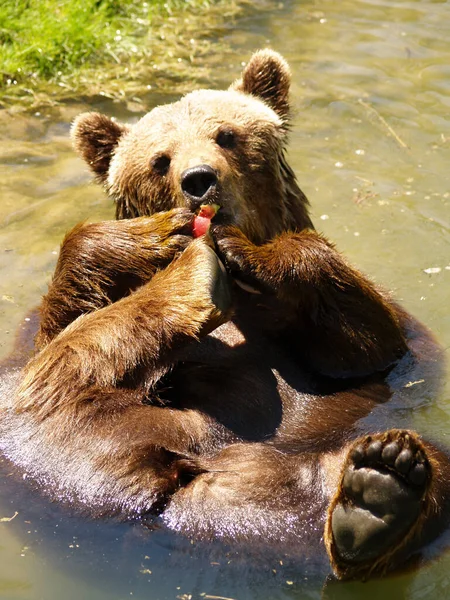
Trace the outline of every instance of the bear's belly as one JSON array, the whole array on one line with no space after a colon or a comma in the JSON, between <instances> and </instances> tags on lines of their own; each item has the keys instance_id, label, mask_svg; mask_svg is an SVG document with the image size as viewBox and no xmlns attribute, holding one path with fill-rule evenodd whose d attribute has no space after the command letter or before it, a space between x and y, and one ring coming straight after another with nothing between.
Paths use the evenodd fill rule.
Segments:
<instances>
[{"instance_id":1,"label":"bear's belly","mask_svg":"<svg viewBox=\"0 0 450 600\"><path fill-rule=\"evenodd\" d=\"M230 440L262 441L270 439L282 448L294 451L333 450L345 441L353 438L365 431L365 427L358 424L376 407L385 404L391 397L392 391L383 373L362 381L325 380L310 373L292 351L256 329L243 333L235 323L229 321L198 342L189 346L179 358L179 362L165 382L164 398L172 407L198 410L207 414L226 430Z\"/></svg>"},{"instance_id":2,"label":"bear's belly","mask_svg":"<svg viewBox=\"0 0 450 600\"><path fill-rule=\"evenodd\" d=\"M309 407L317 396L313 393L317 382L282 348L259 332L252 332L250 343L234 323L228 322L200 341L185 350L168 378L164 379L164 390L159 394L162 399L173 407L181 409L197 409L209 415L228 430L232 437L245 440L260 441L279 436L281 432L289 438L292 427L296 438L303 427L308 431L308 424L304 422L307 415L311 423Z\"/></svg>"}]
</instances>

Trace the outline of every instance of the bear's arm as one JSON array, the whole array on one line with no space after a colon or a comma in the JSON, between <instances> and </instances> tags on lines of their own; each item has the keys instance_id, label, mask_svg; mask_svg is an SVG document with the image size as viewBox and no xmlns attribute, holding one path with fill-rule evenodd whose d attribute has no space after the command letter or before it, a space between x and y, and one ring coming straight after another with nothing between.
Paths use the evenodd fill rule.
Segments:
<instances>
[{"instance_id":1,"label":"bear's arm","mask_svg":"<svg viewBox=\"0 0 450 600\"><path fill-rule=\"evenodd\" d=\"M229 296L224 285L226 281L213 251L201 240L196 240L169 266L132 294L112 304L80 317L57 336L31 360L26 369L14 403L14 415L36 425L32 447L42 454L32 457L33 470L41 479L63 471L62 480L70 493L75 492L85 498L94 493L89 503L109 506L128 513L141 513L152 509L156 503L178 487L181 468L180 457L189 456L190 449L200 447L203 439L211 437L210 445L220 437L209 418L198 411L173 409L159 406L155 387L160 378L176 363L183 348L228 319Z\"/></svg>"},{"instance_id":2,"label":"bear's arm","mask_svg":"<svg viewBox=\"0 0 450 600\"><path fill-rule=\"evenodd\" d=\"M43 299L40 309L40 329L36 338L36 347L42 348L61 331L82 314L86 314L119 300L144 283L149 281L156 271L167 266L178 252L184 249L192 239L192 213L184 209L176 209L149 217L78 225L67 234L62 244L56 268L48 293Z\"/></svg>"},{"instance_id":3,"label":"bear's arm","mask_svg":"<svg viewBox=\"0 0 450 600\"><path fill-rule=\"evenodd\" d=\"M401 324L401 313L371 282L347 263L330 242L313 230L282 234L264 245L257 246L250 242L241 231L233 227L215 227L214 234L218 251L232 274L237 278L254 286L262 295L254 295L255 306L270 306L273 313L258 321L258 326L267 327L285 342L289 351L297 353L303 364L322 376L337 378L363 377L386 369L406 353L407 348Z\"/></svg>"}]
</instances>

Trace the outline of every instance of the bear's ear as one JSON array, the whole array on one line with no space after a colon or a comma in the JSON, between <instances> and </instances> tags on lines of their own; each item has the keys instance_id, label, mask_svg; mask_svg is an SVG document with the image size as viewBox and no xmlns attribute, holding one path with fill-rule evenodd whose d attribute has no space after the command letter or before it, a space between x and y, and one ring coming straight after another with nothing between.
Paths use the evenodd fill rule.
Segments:
<instances>
[{"instance_id":1,"label":"bear's ear","mask_svg":"<svg viewBox=\"0 0 450 600\"><path fill-rule=\"evenodd\" d=\"M233 84L230 89L253 95L265 101L284 121L289 117L289 91L291 79L291 74L290 69L287 63L281 55L269 49L264 49L253 54L249 62L245 68L240 79Z\"/></svg>"},{"instance_id":2,"label":"bear's ear","mask_svg":"<svg viewBox=\"0 0 450 600\"><path fill-rule=\"evenodd\" d=\"M93 113L83 113L76 118L72 126L71 135L74 147L89 166L100 182L104 182L106 180L112 155L122 135L130 129L127 126L119 124L103 114Z\"/></svg>"}]
</instances>

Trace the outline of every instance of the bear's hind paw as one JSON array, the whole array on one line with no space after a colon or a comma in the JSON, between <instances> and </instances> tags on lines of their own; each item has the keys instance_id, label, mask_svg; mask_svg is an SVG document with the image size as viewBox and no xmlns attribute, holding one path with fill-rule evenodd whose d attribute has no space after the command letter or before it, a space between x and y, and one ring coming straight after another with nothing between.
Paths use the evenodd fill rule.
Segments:
<instances>
[{"instance_id":1,"label":"bear's hind paw","mask_svg":"<svg viewBox=\"0 0 450 600\"><path fill-rule=\"evenodd\" d=\"M373 573L382 573L392 568L399 556L406 552L430 513L432 468L420 438L412 432L401 430L390 430L384 433L367 436L355 442L348 452L337 493L330 503L325 530L325 543L334 571L342 578L367 578Z\"/></svg>"}]
</instances>

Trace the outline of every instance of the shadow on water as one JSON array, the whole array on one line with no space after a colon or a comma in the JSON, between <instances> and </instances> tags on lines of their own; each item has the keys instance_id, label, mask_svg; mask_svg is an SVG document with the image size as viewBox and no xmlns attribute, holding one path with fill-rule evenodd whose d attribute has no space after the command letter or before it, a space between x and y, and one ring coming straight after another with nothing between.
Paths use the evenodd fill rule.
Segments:
<instances>
[{"instance_id":1,"label":"shadow on water","mask_svg":"<svg viewBox=\"0 0 450 600\"><path fill-rule=\"evenodd\" d=\"M450 286L450 152L449 11L447 2L370 0L286 3L269 14L264 12L239 21L226 37L237 54L214 72L210 85L222 88L240 73L241 64L255 48L270 45L285 55L293 70L294 121L289 158L310 201L316 226L332 239L350 260L395 295L397 299L434 331L446 350L450 347L450 321L448 305ZM400 598L448 598L450 558L444 554L424 567L378 582L343 584L325 580L329 573L325 557L293 559L263 545L252 553L211 543L204 546L166 531L156 520L151 529L139 524L87 520L56 504L51 504L14 475L10 464L1 464L0 518L16 518L0 521L0 599L145 598L157 599L226 597L241 600L253 598L313 599ZM63 234L78 221L113 218L113 209L72 151L68 137L70 120L85 109L101 110L124 120L135 120L139 115L99 97L91 103L70 104L56 114L49 110L27 116L0 114L0 148L2 213L0 231L0 355L9 353L15 331L28 323L24 318L46 290ZM450 446L450 384L437 391L419 379L406 383L398 407L399 421L411 419L411 405L416 429ZM147 95L148 106L174 99ZM430 552L438 554L448 541L442 538Z\"/></svg>"}]
</instances>

